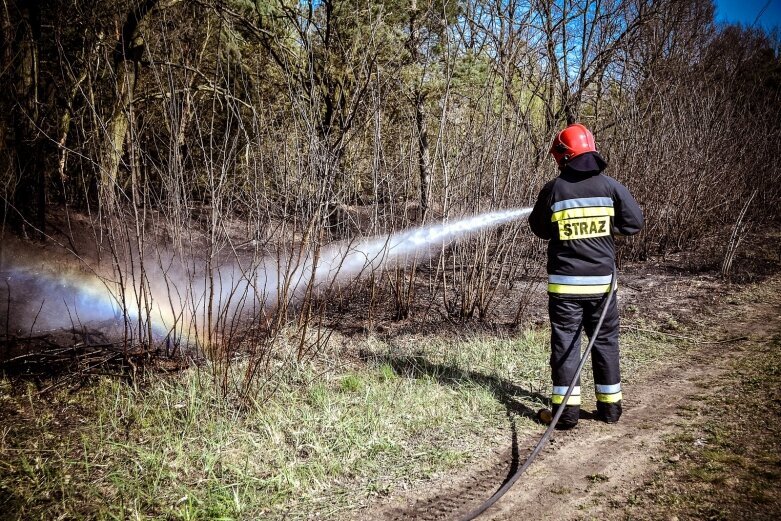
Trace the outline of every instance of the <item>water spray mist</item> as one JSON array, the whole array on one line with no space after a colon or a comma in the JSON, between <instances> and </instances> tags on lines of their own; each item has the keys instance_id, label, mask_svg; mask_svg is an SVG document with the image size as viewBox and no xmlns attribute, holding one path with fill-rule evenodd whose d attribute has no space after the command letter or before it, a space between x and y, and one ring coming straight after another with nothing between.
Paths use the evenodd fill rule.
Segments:
<instances>
[{"instance_id":1,"label":"water spray mist","mask_svg":"<svg viewBox=\"0 0 781 521\"><path fill-rule=\"evenodd\" d=\"M278 303L278 299L297 300L309 289L321 293L336 283L347 283L382 269L431 258L452 240L526 216L532 209L525 208L486 213L416 228L389 235L333 244L322 249L316 258L310 251L294 266L278 259L263 259L250 269L241 270L235 263L221 266L209 274L192 262L155 259L156 269L144 268L149 280L133 285L122 288L117 283L79 272L66 272L40 267L36 269L8 262L0 268L5 284L0 290L0 311L2 330L18 335L104 322L109 320L131 322L134 330L141 331L146 323L157 340L174 338L185 343L196 339L200 344L209 338L205 327L219 317L235 318L264 312ZM176 263L181 269L170 269Z\"/></svg>"}]
</instances>

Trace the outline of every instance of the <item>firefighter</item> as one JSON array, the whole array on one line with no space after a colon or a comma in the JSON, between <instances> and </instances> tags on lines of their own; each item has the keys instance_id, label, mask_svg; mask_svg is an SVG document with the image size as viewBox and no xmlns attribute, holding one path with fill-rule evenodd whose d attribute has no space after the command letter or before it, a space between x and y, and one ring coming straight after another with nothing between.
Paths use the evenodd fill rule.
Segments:
<instances>
[{"instance_id":1,"label":"firefighter","mask_svg":"<svg viewBox=\"0 0 781 521\"><path fill-rule=\"evenodd\" d=\"M643 215L636 201L622 184L603 174L608 164L597 151L592 133L582 124L574 123L561 130L554 140L550 152L558 164L560 175L544 186L529 217L529 224L534 234L548 241L547 260L549 311L551 329L552 415L562 406L566 407L556 427L563 429L574 427L578 423L580 400L580 381L576 385L567 403L563 405L563 400L578 366L581 354L581 331L591 337L599 319L604 301L610 290L615 263L614 235L634 235L643 227ZM599 420L609 423L617 422L622 412L622 398L619 359L619 323L617 299L613 297L593 348L592 361Z\"/></svg>"}]
</instances>

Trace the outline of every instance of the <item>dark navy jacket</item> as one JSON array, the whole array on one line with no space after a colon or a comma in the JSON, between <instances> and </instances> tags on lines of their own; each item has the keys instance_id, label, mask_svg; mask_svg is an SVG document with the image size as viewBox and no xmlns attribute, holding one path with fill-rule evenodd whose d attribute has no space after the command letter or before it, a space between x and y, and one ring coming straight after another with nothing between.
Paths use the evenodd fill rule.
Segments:
<instances>
[{"instance_id":1,"label":"dark navy jacket","mask_svg":"<svg viewBox=\"0 0 781 521\"><path fill-rule=\"evenodd\" d=\"M547 270L549 275L548 290L550 294L566 298L593 298L609 291L615 260L614 234L633 235L643 228L643 214L637 203L626 188L620 183L598 171L581 172L565 167L560 176L546 184L541 191L529 219L530 226L534 234L543 239L549 240Z\"/></svg>"}]
</instances>

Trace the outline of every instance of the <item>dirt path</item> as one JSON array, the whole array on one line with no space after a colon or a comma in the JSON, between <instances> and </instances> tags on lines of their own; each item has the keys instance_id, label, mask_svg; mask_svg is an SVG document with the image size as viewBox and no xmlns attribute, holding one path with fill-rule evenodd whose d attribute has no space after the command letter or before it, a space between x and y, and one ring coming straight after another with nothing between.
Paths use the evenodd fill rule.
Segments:
<instances>
[{"instance_id":1,"label":"dirt path","mask_svg":"<svg viewBox=\"0 0 781 521\"><path fill-rule=\"evenodd\" d=\"M746 356L752 347L781 334L781 278L775 277L764 282L762 291L706 320L705 326L712 331L707 340L703 338L683 356L677 357L637 379L633 385L625 385L624 414L620 423L611 426L583 419L575 431L555 434L552 442L522 479L495 505L479 519L603 519L620 517L615 505L627 503L627 497L641 486L645 480L670 462L660 456L664 442L680 431L692 415L700 415L703 402L729 385L731 365L737 357ZM512 471L513 449L508 447L487 463L441 481L430 490L391 500L357 516L362 519L417 520L458 519L489 497ZM528 437L518 441L521 462L536 441L536 437Z\"/></svg>"}]
</instances>

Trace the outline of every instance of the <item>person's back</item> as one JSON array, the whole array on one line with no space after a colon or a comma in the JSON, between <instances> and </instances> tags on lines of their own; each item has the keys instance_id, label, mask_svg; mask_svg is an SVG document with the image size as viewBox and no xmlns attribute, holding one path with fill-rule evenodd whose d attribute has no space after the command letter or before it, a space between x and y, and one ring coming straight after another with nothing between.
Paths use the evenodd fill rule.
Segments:
<instances>
[{"instance_id":1,"label":"person's back","mask_svg":"<svg viewBox=\"0 0 781 521\"><path fill-rule=\"evenodd\" d=\"M551 400L554 408L560 406L579 361L580 351L580 333L584 327L589 337L593 333L603 298L609 291L615 265L614 234L629 235L639 232L643 225L642 211L626 188L615 180L601 173L608 165L595 149L593 137L585 127L575 124L560 132L551 150L561 169L561 174L542 189L529 219L532 231L538 236L549 241L547 262L549 305L552 333L552 352L551 361L553 388ZM621 392L618 347L618 311L613 299L594 347L593 362L599 417L608 422L617 421L621 413ZM580 388L575 387L560 422L561 427L571 427L577 423L580 401Z\"/></svg>"},{"instance_id":2,"label":"person's back","mask_svg":"<svg viewBox=\"0 0 781 521\"><path fill-rule=\"evenodd\" d=\"M610 277L613 271L615 252L613 234L630 235L639 232L643 222L639 208L625 187L613 179L597 171L578 171L567 166L559 176L544 187L529 219L532 230L539 237L550 240L548 247L548 273L562 276L587 276ZM550 287L549 292L567 296L590 295L605 293L606 289L598 288L592 291L587 288L567 287L583 285L575 283Z\"/></svg>"}]
</instances>

